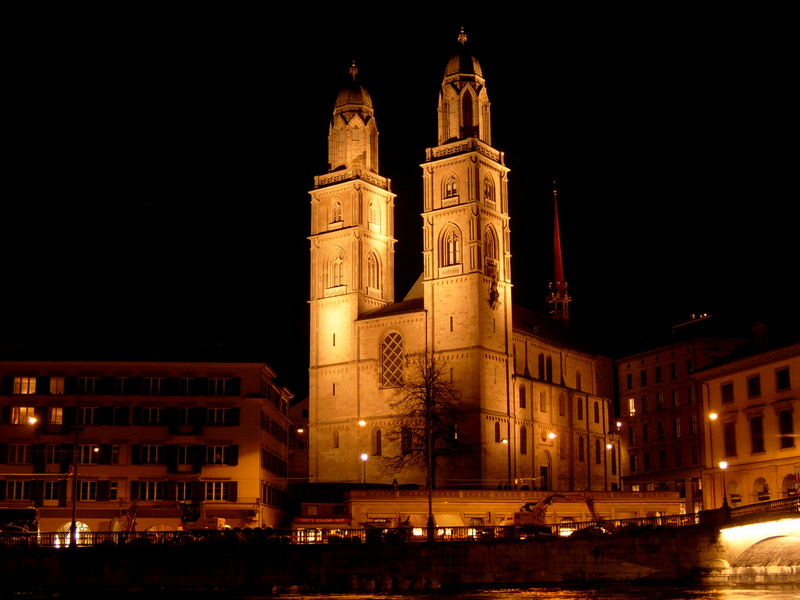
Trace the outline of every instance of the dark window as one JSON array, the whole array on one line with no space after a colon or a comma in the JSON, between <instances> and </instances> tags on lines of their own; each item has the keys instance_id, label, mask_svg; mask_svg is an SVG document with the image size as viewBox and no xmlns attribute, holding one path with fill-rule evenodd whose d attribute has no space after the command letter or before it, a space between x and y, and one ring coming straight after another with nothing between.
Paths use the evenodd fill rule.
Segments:
<instances>
[{"instance_id":1,"label":"dark window","mask_svg":"<svg viewBox=\"0 0 800 600\"><path fill-rule=\"evenodd\" d=\"M733 457L737 455L736 442L736 435L735 422L728 422L723 424L724 457Z\"/></svg>"},{"instance_id":2,"label":"dark window","mask_svg":"<svg viewBox=\"0 0 800 600\"><path fill-rule=\"evenodd\" d=\"M734 401L734 390L733 383L722 383L721 386L721 398L723 403L730 403Z\"/></svg>"},{"instance_id":3,"label":"dark window","mask_svg":"<svg viewBox=\"0 0 800 600\"><path fill-rule=\"evenodd\" d=\"M594 422L599 424L600 420L600 413L599 404L596 400L594 403Z\"/></svg>"},{"instance_id":4,"label":"dark window","mask_svg":"<svg viewBox=\"0 0 800 600\"><path fill-rule=\"evenodd\" d=\"M636 453L631 452L629 455L630 470L633 474L634 473L638 471L638 459Z\"/></svg>"},{"instance_id":5,"label":"dark window","mask_svg":"<svg viewBox=\"0 0 800 600\"><path fill-rule=\"evenodd\" d=\"M663 469L667 468L667 453L665 449L661 449L658 454L659 460L659 468Z\"/></svg>"},{"instance_id":6,"label":"dark window","mask_svg":"<svg viewBox=\"0 0 800 600\"><path fill-rule=\"evenodd\" d=\"M626 389L628 390L632 389L633 385L632 374L627 372L626 377Z\"/></svg>"},{"instance_id":7,"label":"dark window","mask_svg":"<svg viewBox=\"0 0 800 600\"><path fill-rule=\"evenodd\" d=\"M595 439L595 460L596 464L601 464L602 460L602 447L601 443L599 439Z\"/></svg>"},{"instance_id":8,"label":"dark window","mask_svg":"<svg viewBox=\"0 0 800 600\"><path fill-rule=\"evenodd\" d=\"M658 384L658 382L662 382L662 371L661 366L656 366L655 369L655 380Z\"/></svg>"},{"instance_id":9,"label":"dark window","mask_svg":"<svg viewBox=\"0 0 800 600\"><path fill-rule=\"evenodd\" d=\"M761 395L760 376L759 375L748 378L747 380L748 398L758 397Z\"/></svg>"},{"instance_id":10,"label":"dark window","mask_svg":"<svg viewBox=\"0 0 800 600\"><path fill-rule=\"evenodd\" d=\"M524 425L520 430L520 454L527 454L527 429Z\"/></svg>"},{"instance_id":11,"label":"dark window","mask_svg":"<svg viewBox=\"0 0 800 600\"><path fill-rule=\"evenodd\" d=\"M642 386L646 386L647 384L647 371L645 370L641 370L640 373L640 385Z\"/></svg>"},{"instance_id":12,"label":"dark window","mask_svg":"<svg viewBox=\"0 0 800 600\"><path fill-rule=\"evenodd\" d=\"M793 420L793 410L783 410L778 413L779 418L780 442L780 448L790 448L795 446Z\"/></svg>"},{"instance_id":13,"label":"dark window","mask_svg":"<svg viewBox=\"0 0 800 600\"><path fill-rule=\"evenodd\" d=\"M526 408L526 388L523 386L521 386L519 392L519 404L520 408Z\"/></svg>"},{"instance_id":14,"label":"dark window","mask_svg":"<svg viewBox=\"0 0 800 600\"><path fill-rule=\"evenodd\" d=\"M776 371L776 390L787 390L791 389L790 372L789 367L783 368Z\"/></svg>"},{"instance_id":15,"label":"dark window","mask_svg":"<svg viewBox=\"0 0 800 600\"><path fill-rule=\"evenodd\" d=\"M759 416L755 416L750 419L751 447L751 452L754 453L764 452L764 442L763 421L763 417Z\"/></svg>"}]
</instances>

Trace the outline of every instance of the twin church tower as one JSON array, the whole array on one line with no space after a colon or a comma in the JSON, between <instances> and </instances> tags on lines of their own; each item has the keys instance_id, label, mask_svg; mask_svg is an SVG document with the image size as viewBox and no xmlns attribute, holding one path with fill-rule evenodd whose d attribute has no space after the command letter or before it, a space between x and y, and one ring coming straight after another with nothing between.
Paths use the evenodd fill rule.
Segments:
<instances>
[{"instance_id":1,"label":"twin church tower","mask_svg":"<svg viewBox=\"0 0 800 600\"><path fill-rule=\"evenodd\" d=\"M351 80L337 95L329 132L329 172L316 177L311 195L309 427L309 479L313 482L425 483L423 471L387 471L385 459L402 451L391 432L395 425L391 404L397 397L411 356L434 354L457 389L469 418L459 433L473 444L476 451L438 463L438 486L489 487L517 482L540 489L611 489L608 425L610 390L599 389L595 379L597 357L563 345L564 329L553 320L512 306L508 185L503 153L492 147L490 102L480 63L469 54L462 29L457 50L446 65L438 103L438 145L427 149L423 169L423 273L402 300L396 300L394 285L394 199L389 180L379 173L378 132L372 100L351 66ZM568 297L564 283L557 281L550 298L558 319L565 320Z\"/></svg>"}]
</instances>

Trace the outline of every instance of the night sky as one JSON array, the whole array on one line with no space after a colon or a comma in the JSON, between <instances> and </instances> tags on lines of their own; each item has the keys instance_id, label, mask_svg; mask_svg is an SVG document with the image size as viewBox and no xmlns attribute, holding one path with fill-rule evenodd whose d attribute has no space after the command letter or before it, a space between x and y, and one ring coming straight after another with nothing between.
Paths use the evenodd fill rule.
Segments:
<instances>
[{"instance_id":1,"label":"night sky","mask_svg":"<svg viewBox=\"0 0 800 600\"><path fill-rule=\"evenodd\" d=\"M399 300L421 272L421 168L425 148L436 143L437 90L461 25L483 69L492 106L494 146L505 152L510 175L514 302L541 311L552 271L552 177L558 177L561 232L574 327L608 355L627 352L699 311L731 317L746 327L761 318L777 331L796 327L797 227L793 212L798 199L796 36L789 38L787 14L557 12L533 8L532 19L512 14L412 21L405 17L378 19L366 6L363 14L275 15L266 11L114 13L24 15L7 23L16 34L5 78L7 156L2 200L3 318L0 337L6 348L37 344L55 346L57 356L157 358L182 343L224 349L274 365L283 382L302 395L306 389L309 197L314 175L327 171L327 130L335 97L353 59L374 102L380 135L381 174L391 178L396 199L396 287Z\"/></svg>"}]
</instances>

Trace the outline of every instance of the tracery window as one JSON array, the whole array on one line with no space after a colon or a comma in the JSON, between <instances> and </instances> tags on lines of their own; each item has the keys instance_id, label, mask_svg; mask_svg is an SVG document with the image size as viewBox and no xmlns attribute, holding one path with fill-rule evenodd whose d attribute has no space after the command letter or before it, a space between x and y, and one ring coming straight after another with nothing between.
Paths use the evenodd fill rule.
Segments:
<instances>
[{"instance_id":1,"label":"tracery window","mask_svg":"<svg viewBox=\"0 0 800 600\"><path fill-rule=\"evenodd\" d=\"M456 228L452 227L444 232L441 241L440 256L441 254L441 266L449 266L461 263L461 244L459 232Z\"/></svg>"},{"instance_id":2,"label":"tracery window","mask_svg":"<svg viewBox=\"0 0 800 600\"><path fill-rule=\"evenodd\" d=\"M458 196L458 187L457 180L455 176L451 175L447 179L445 183L444 196L446 198L450 198Z\"/></svg>"},{"instance_id":3,"label":"tracery window","mask_svg":"<svg viewBox=\"0 0 800 600\"><path fill-rule=\"evenodd\" d=\"M339 251L331 257L328 267L328 287L334 287L344 285L344 276L345 258L343 252Z\"/></svg>"},{"instance_id":4,"label":"tracery window","mask_svg":"<svg viewBox=\"0 0 800 600\"><path fill-rule=\"evenodd\" d=\"M399 387L402 385L403 377L403 339L399 332L391 332L385 336L381 345L382 379L382 387L386 388Z\"/></svg>"},{"instance_id":5,"label":"tracery window","mask_svg":"<svg viewBox=\"0 0 800 600\"><path fill-rule=\"evenodd\" d=\"M333 223L342 222L342 214L343 214L341 202L336 201L331 208L331 215L330 222Z\"/></svg>"},{"instance_id":6,"label":"tracery window","mask_svg":"<svg viewBox=\"0 0 800 600\"><path fill-rule=\"evenodd\" d=\"M368 287L375 289L380 289L380 271L378 261L374 254L370 254L367 259L368 283Z\"/></svg>"},{"instance_id":7,"label":"tracery window","mask_svg":"<svg viewBox=\"0 0 800 600\"><path fill-rule=\"evenodd\" d=\"M488 204L494 204L494 185L490 177L486 177L484 180L483 192L484 202Z\"/></svg>"},{"instance_id":8,"label":"tracery window","mask_svg":"<svg viewBox=\"0 0 800 600\"><path fill-rule=\"evenodd\" d=\"M484 254L486 259L490 259L496 261L498 258L498 240L493 228L491 227L487 227L484 237Z\"/></svg>"}]
</instances>

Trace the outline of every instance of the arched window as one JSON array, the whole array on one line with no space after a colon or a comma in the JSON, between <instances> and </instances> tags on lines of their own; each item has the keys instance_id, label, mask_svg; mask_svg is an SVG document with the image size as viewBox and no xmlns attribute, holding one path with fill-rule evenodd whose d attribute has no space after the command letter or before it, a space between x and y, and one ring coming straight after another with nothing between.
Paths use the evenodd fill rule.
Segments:
<instances>
[{"instance_id":1,"label":"arched window","mask_svg":"<svg viewBox=\"0 0 800 600\"><path fill-rule=\"evenodd\" d=\"M338 254L331 260L331 270L330 287L340 286L344 284L344 257Z\"/></svg>"},{"instance_id":2,"label":"arched window","mask_svg":"<svg viewBox=\"0 0 800 600\"><path fill-rule=\"evenodd\" d=\"M491 178L487 176L484 180L483 191L483 198L485 203L490 204L494 204L494 184Z\"/></svg>"},{"instance_id":3,"label":"arched window","mask_svg":"<svg viewBox=\"0 0 800 600\"><path fill-rule=\"evenodd\" d=\"M496 444L501 442L501 429L499 421L495 421L494 426L494 434Z\"/></svg>"},{"instance_id":4,"label":"arched window","mask_svg":"<svg viewBox=\"0 0 800 600\"><path fill-rule=\"evenodd\" d=\"M368 285L369 288L380 289L381 287L380 269L377 257L372 253L367 256Z\"/></svg>"},{"instance_id":5,"label":"arched window","mask_svg":"<svg viewBox=\"0 0 800 600\"><path fill-rule=\"evenodd\" d=\"M369 224L378 227L380 226L381 219L380 218L380 211L378 207L375 202L370 202L369 207L368 220Z\"/></svg>"},{"instance_id":6,"label":"arched window","mask_svg":"<svg viewBox=\"0 0 800 600\"><path fill-rule=\"evenodd\" d=\"M602 455L601 444L600 439L596 439L595 442L595 460L596 464L601 464L602 460Z\"/></svg>"},{"instance_id":7,"label":"arched window","mask_svg":"<svg viewBox=\"0 0 800 600\"><path fill-rule=\"evenodd\" d=\"M493 227L490 226L486 228L484 235L484 255L486 259L490 259L496 261L498 258L498 239Z\"/></svg>"},{"instance_id":8,"label":"arched window","mask_svg":"<svg viewBox=\"0 0 800 600\"><path fill-rule=\"evenodd\" d=\"M373 451L373 455L378 456L382 456L382 433L381 429L375 429L373 437L374 444Z\"/></svg>"},{"instance_id":9,"label":"arched window","mask_svg":"<svg viewBox=\"0 0 800 600\"><path fill-rule=\"evenodd\" d=\"M462 97L462 120L463 124L462 133L462 137L471 137L475 135L475 127L473 119L473 97L468 87Z\"/></svg>"},{"instance_id":10,"label":"arched window","mask_svg":"<svg viewBox=\"0 0 800 600\"><path fill-rule=\"evenodd\" d=\"M332 448L339 448L340 443L339 436L339 431L333 431L332 434Z\"/></svg>"},{"instance_id":11,"label":"arched window","mask_svg":"<svg viewBox=\"0 0 800 600\"><path fill-rule=\"evenodd\" d=\"M577 416L578 420L583 420L583 398L578 397L580 398L577 398Z\"/></svg>"},{"instance_id":12,"label":"arched window","mask_svg":"<svg viewBox=\"0 0 800 600\"><path fill-rule=\"evenodd\" d=\"M547 381L552 382L553 380L553 366L552 357L547 357L546 362L546 377Z\"/></svg>"},{"instance_id":13,"label":"arched window","mask_svg":"<svg viewBox=\"0 0 800 600\"><path fill-rule=\"evenodd\" d=\"M527 454L527 443L528 437L527 432L527 428L523 425L520 430L520 454Z\"/></svg>"},{"instance_id":14,"label":"arched window","mask_svg":"<svg viewBox=\"0 0 800 600\"><path fill-rule=\"evenodd\" d=\"M381 347L382 369L382 387L386 388L401 387L403 378L403 340L401 335L397 332L391 332L384 337Z\"/></svg>"},{"instance_id":15,"label":"arched window","mask_svg":"<svg viewBox=\"0 0 800 600\"><path fill-rule=\"evenodd\" d=\"M585 460L585 450L584 439L582 436L578 436L576 442L577 440L578 452L578 460L582 462Z\"/></svg>"},{"instance_id":16,"label":"arched window","mask_svg":"<svg viewBox=\"0 0 800 600\"><path fill-rule=\"evenodd\" d=\"M616 455L616 447L612 445L611 452L611 472L612 476L617 474L616 460L617 462Z\"/></svg>"},{"instance_id":17,"label":"arched window","mask_svg":"<svg viewBox=\"0 0 800 600\"><path fill-rule=\"evenodd\" d=\"M330 219L330 223L337 223L342 221L342 217L343 211L341 202L337 201L331 206Z\"/></svg>"},{"instance_id":18,"label":"arched window","mask_svg":"<svg viewBox=\"0 0 800 600\"><path fill-rule=\"evenodd\" d=\"M443 232L440 247L441 266L449 266L461 263L461 242L458 230L454 227L450 227Z\"/></svg>"},{"instance_id":19,"label":"arched window","mask_svg":"<svg viewBox=\"0 0 800 600\"><path fill-rule=\"evenodd\" d=\"M445 181L444 194L444 198L452 198L458 196L458 185L456 177L454 175L450 175Z\"/></svg>"},{"instance_id":20,"label":"arched window","mask_svg":"<svg viewBox=\"0 0 800 600\"><path fill-rule=\"evenodd\" d=\"M566 414L566 398L564 393L559 394L559 415L561 416L565 416Z\"/></svg>"},{"instance_id":21,"label":"arched window","mask_svg":"<svg viewBox=\"0 0 800 600\"><path fill-rule=\"evenodd\" d=\"M599 403L595 401L593 406L594 418L594 422L599 424L600 420L600 414Z\"/></svg>"},{"instance_id":22,"label":"arched window","mask_svg":"<svg viewBox=\"0 0 800 600\"><path fill-rule=\"evenodd\" d=\"M401 452L404 456L412 452L413 446L413 435L411 429L406 427L401 430Z\"/></svg>"},{"instance_id":23,"label":"arched window","mask_svg":"<svg viewBox=\"0 0 800 600\"><path fill-rule=\"evenodd\" d=\"M547 404L545 391L541 391L540 394L540 411L542 412L546 412Z\"/></svg>"},{"instance_id":24,"label":"arched window","mask_svg":"<svg viewBox=\"0 0 800 600\"><path fill-rule=\"evenodd\" d=\"M519 390L519 404L520 408L526 408L526 388L522 385Z\"/></svg>"}]
</instances>

